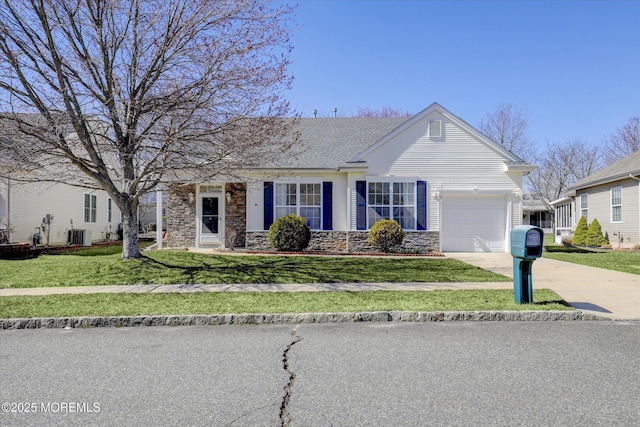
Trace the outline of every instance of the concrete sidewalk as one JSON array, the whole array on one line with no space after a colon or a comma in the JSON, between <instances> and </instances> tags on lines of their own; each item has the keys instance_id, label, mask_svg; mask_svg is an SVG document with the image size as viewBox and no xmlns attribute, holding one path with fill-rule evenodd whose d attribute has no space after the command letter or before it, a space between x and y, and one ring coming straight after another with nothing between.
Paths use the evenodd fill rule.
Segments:
<instances>
[{"instance_id":1,"label":"concrete sidewalk","mask_svg":"<svg viewBox=\"0 0 640 427\"><path fill-rule=\"evenodd\" d=\"M625 273L543 258L534 261L532 269L534 296L536 289L548 288L554 291L575 308L585 312L617 319L640 319L640 275ZM447 257L456 259L478 267L513 278L512 256L507 253L446 253Z\"/></svg>"},{"instance_id":2,"label":"concrete sidewalk","mask_svg":"<svg viewBox=\"0 0 640 427\"><path fill-rule=\"evenodd\" d=\"M259 284L175 284L153 285L123 285L101 286L57 287L0 289L0 296L27 296L73 294L112 293L184 293L207 292L305 292L328 291L366 291L389 290L419 291L440 290L477 289L512 289L512 282L476 282L444 283L440 282L428 283L409 282L405 283L392 282L386 283L366 283L355 282L351 283L321 283L299 284L273 284L269 283Z\"/></svg>"}]
</instances>

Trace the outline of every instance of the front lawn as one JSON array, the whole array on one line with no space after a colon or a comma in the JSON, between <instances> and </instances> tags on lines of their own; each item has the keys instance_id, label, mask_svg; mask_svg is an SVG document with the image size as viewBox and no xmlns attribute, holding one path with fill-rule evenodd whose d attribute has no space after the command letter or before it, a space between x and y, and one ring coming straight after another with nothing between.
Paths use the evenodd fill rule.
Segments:
<instances>
[{"instance_id":1,"label":"front lawn","mask_svg":"<svg viewBox=\"0 0 640 427\"><path fill-rule=\"evenodd\" d=\"M118 252L99 255L95 252L58 255L42 255L35 259L15 261L0 260L0 288L56 287L139 284L272 283L407 282L494 282L511 281L507 277L484 270L453 259L435 258L399 258L288 256L211 255L182 251L161 250L151 252L142 259L122 261Z\"/></svg>"},{"instance_id":2,"label":"front lawn","mask_svg":"<svg viewBox=\"0 0 640 427\"><path fill-rule=\"evenodd\" d=\"M418 291L366 291L350 292L340 291L310 292L237 292L181 294L94 294L4 297L0 298L0 318L61 317L86 316L123 316L146 315L276 313L390 311L477 311L502 310L517 311L540 310L571 310L572 308L553 291L542 289L534 291L534 304L515 304L512 290L454 290Z\"/></svg>"},{"instance_id":3,"label":"front lawn","mask_svg":"<svg viewBox=\"0 0 640 427\"><path fill-rule=\"evenodd\" d=\"M545 252L543 256L547 258L595 267L635 274L640 274L640 252L636 251L627 251L610 250L595 252L591 251L584 253Z\"/></svg>"}]
</instances>

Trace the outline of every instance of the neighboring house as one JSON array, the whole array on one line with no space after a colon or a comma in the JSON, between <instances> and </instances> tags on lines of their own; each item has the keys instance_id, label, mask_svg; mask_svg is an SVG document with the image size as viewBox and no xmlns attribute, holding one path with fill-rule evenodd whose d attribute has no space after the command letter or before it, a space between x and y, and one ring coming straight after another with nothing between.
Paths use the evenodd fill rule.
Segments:
<instances>
[{"instance_id":1,"label":"neighboring house","mask_svg":"<svg viewBox=\"0 0 640 427\"><path fill-rule=\"evenodd\" d=\"M530 193L525 193L523 196L523 225L530 225L542 228L545 234L553 234L553 216L551 212L549 212L547 205L538 197Z\"/></svg>"},{"instance_id":2,"label":"neighboring house","mask_svg":"<svg viewBox=\"0 0 640 427\"><path fill-rule=\"evenodd\" d=\"M589 224L597 218L605 235L609 240L613 247L632 247L640 243L640 150L571 185L567 190L567 196L551 203L555 207L556 227L556 241L560 242L563 235L572 235L579 218L584 216Z\"/></svg>"},{"instance_id":3,"label":"neighboring house","mask_svg":"<svg viewBox=\"0 0 640 427\"><path fill-rule=\"evenodd\" d=\"M33 244L39 236L39 243L47 245L63 245L68 243L89 245L93 242L117 239L121 217L120 211L106 191L89 189L58 182L47 182L55 174L55 178L60 179L68 170L50 159L42 162L32 159L28 169L23 168L24 164L12 157L12 150L0 153L0 230L2 237L12 243L29 242ZM0 117L0 137L7 148L14 144L30 144L23 136L11 131L14 125L12 117L2 113ZM37 124L42 119L37 115L22 114L19 119ZM74 131L69 127L70 136ZM71 172L70 178L76 176Z\"/></svg>"},{"instance_id":4,"label":"neighboring house","mask_svg":"<svg viewBox=\"0 0 640 427\"><path fill-rule=\"evenodd\" d=\"M169 187L167 199L167 245L171 247L245 247L249 250L268 250L267 231L273 221L289 212L305 217L313 232L309 249L357 252L374 250L367 243L367 231L378 219L389 218L398 221L407 233L404 244L408 251L509 251L509 231L522 222L522 176L535 168L490 139L448 110L435 103L411 118L312 118L299 120L299 137L296 153L237 176L244 177L216 182L177 183Z\"/></svg>"},{"instance_id":5,"label":"neighboring house","mask_svg":"<svg viewBox=\"0 0 640 427\"><path fill-rule=\"evenodd\" d=\"M89 245L93 242L116 239L121 218L119 209L106 192L99 190L89 190L58 183L24 183L0 177L0 230L4 229L10 243L27 242L33 243L34 234L40 234L41 244L57 245L70 243Z\"/></svg>"}]
</instances>

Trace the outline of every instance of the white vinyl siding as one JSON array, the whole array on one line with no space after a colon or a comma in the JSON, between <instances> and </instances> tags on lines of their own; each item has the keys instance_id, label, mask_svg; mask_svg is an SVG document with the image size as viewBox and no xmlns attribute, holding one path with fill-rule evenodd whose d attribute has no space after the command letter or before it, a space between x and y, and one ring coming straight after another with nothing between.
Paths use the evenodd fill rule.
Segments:
<instances>
[{"instance_id":1,"label":"white vinyl siding","mask_svg":"<svg viewBox=\"0 0 640 427\"><path fill-rule=\"evenodd\" d=\"M402 177L410 177L429 182L429 191L427 195L427 219L430 230L440 230L445 218L441 218L440 202L434 195L434 190L442 193L462 191L472 195L474 190L486 194L492 193L496 195L512 194L521 189L522 177L520 173L506 173L505 158L494 149L479 140L473 135L438 113L434 112L369 154L365 158L368 166L366 176L353 176L352 186L358 178L374 182L376 176L398 177L401 181ZM514 199L506 221L512 226L520 225L522 220L522 202ZM442 138L430 138L429 127L432 120L442 120ZM355 230L355 221L351 225Z\"/></svg>"},{"instance_id":2,"label":"white vinyl siding","mask_svg":"<svg viewBox=\"0 0 640 427\"><path fill-rule=\"evenodd\" d=\"M118 227L113 223L109 224L107 220L107 210L103 208L96 210L96 217L95 222L85 222L84 200L85 196L83 189L63 184L41 183L24 183L12 184L11 203L11 212L6 214L11 216L11 226L14 231L10 234L12 242L30 242L35 229L47 214L53 215L55 219L51 220L49 235L49 245L67 245L69 229L84 229L90 233L94 242L106 239L109 233L115 233ZM96 207L106 207L109 196L103 190L98 190L88 195L96 197ZM112 204L112 218L117 222L121 215L117 206ZM91 198L89 198L89 206L91 206ZM91 209L88 217L91 219Z\"/></svg>"}]
</instances>

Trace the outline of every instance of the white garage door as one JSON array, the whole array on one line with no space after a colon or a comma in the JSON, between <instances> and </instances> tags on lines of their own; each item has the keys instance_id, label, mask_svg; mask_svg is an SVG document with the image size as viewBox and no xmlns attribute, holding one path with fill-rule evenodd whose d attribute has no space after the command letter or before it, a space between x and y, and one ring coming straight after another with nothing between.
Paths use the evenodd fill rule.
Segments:
<instances>
[{"instance_id":1,"label":"white garage door","mask_svg":"<svg viewBox=\"0 0 640 427\"><path fill-rule=\"evenodd\" d=\"M504 252L505 248L506 212L505 197L487 197L472 196L468 197L442 198L441 237L443 251L454 252Z\"/></svg>"}]
</instances>

